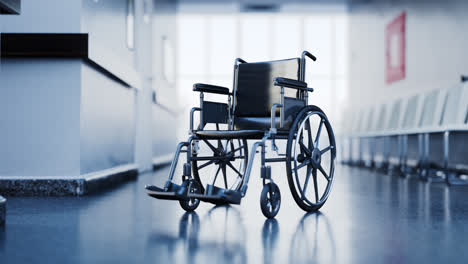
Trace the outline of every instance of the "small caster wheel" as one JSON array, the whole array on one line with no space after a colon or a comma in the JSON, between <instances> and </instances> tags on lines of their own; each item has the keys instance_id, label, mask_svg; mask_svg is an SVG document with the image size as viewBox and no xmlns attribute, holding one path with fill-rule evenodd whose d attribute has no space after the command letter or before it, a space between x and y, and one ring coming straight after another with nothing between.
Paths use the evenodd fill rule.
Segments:
<instances>
[{"instance_id":1,"label":"small caster wheel","mask_svg":"<svg viewBox=\"0 0 468 264\"><path fill-rule=\"evenodd\" d=\"M279 211L281 203L281 196L280 191L278 187L275 183L271 182L269 183L264 185L264 186L261 193L260 200L260 204L262 212L266 218L274 218L277 214Z\"/></svg>"},{"instance_id":2,"label":"small caster wheel","mask_svg":"<svg viewBox=\"0 0 468 264\"><path fill-rule=\"evenodd\" d=\"M199 205L200 204L200 200L195 198L188 198L183 200L179 200L180 205L185 211L190 212L194 211ZM201 188L200 184L196 181L192 179L188 181L188 187L189 185L188 192L190 194L197 193L201 193Z\"/></svg>"}]
</instances>

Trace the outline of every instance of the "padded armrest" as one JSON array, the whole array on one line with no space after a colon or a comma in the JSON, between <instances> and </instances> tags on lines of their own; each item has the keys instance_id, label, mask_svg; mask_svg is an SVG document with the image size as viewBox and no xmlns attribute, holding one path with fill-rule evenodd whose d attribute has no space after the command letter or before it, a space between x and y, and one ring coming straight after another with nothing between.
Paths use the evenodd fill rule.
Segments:
<instances>
[{"instance_id":1,"label":"padded armrest","mask_svg":"<svg viewBox=\"0 0 468 264\"><path fill-rule=\"evenodd\" d=\"M278 86L282 86L290 88L293 88L306 91L313 92L313 88L309 88L307 87L307 83L302 81L291 79L281 77L277 77L275 80L275 85Z\"/></svg>"},{"instance_id":2,"label":"padded armrest","mask_svg":"<svg viewBox=\"0 0 468 264\"><path fill-rule=\"evenodd\" d=\"M224 94L229 95L230 93L228 88L224 87L206 84L198 83L197 83L193 85L193 91L202 92L212 93L219 94Z\"/></svg>"},{"instance_id":3,"label":"padded armrest","mask_svg":"<svg viewBox=\"0 0 468 264\"><path fill-rule=\"evenodd\" d=\"M278 86L292 86L300 88L305 88L307 87L307 83L297 80L280 77L277 77L275 80Z\"/></svg>"}]
</instances>

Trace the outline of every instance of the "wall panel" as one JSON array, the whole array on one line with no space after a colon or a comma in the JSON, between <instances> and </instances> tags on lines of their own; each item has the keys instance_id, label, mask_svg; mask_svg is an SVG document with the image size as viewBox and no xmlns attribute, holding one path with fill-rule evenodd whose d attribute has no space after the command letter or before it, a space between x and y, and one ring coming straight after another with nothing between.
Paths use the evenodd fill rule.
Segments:
<instances>
[{"instance_id":1,"label":"wall panel","mask_svg":"<svg viewBox=\"0 0 468 264\"><path fill-rule=\"evenodd\" d=\"M130 163L134 163L135 123L135 90L125 86L118 82L110 78L86 64L82 64L81 106L80 138L81 162L81 174L92 172Z\"/></svg>"}]
</instances>

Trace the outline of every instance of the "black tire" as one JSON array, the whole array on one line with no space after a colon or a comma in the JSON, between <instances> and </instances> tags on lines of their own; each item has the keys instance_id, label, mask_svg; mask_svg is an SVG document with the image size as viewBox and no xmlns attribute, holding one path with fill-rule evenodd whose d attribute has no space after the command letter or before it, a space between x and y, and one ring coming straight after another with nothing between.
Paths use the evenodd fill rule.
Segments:
<instances>
[{"instance_id":1,"label":"black tire","mask_svg":"<svg viewBox=\"0 0 468 264\"><path fill-rule=\"evenodd\" d=\"M183 200L179 200L180 205L185 211L190 212L194 211L199 205L200 204L200 200L195 198L190 198ZM189 180L189 188L188 192L191 193L197 193L201 194L201 187L199 183L195 180L191 179L193 180Z\"/></svg>"},{"instance_id":2,"label":"black tire","mask_svg":"<svg viewBox=\"0 0 468 264\"><path fill-rule=\"evenodd\" d=\"M243 175L242 176L242 181L243 181L245 174L245 169L247 168L248 156L248 149L247 140L245 139L231 139L232 141L236 141L240 144L242 144L242 156L244 156L243 160L239 159L237 159L243 162L242 169L238 172ZM192 170L194 179L200 183L202 193L204 193L206 184L212 184L206 180L208 179L201 179L199 170L199 166L198 162L196 161L192 161ZM199 154L193 153L192 152L192 157L197 157L198 155ZM226 186L217 186L223 188L229 185L227 182L224 182ZM236 191L240 190L241 185L243 184L239 184L238 188L235 189ZM208 166L221 166L218 164L211 164ZM226 169L233 171L232 168L231 168L227 166ZM204 140L199 140L201 145L201 143ZM203 166L203 164L199 165Z\"/></svg>"},{"instance_id":3,"label":"black tire","mask_svg":"<svg viewBox=\"0 0 468 264\"><path fill-rule=\"evenodd\" d=\"M271 182L266 184L265 184L262 190L260 198L260 204L261 210L265 217L269 218L270 219L275 217L278 213L280 208L281 202L281 194L279 188L275 183Z\"/></svg>"},{"instance_id":4,"label":"black tire","mask_svg":"<svg viewBox=\"0 0 468 264\"><path fill-rule=\"evenodd\" d=\"M334 134L331 126L326 116L322 110L316 106L305 106L299 113L290 129L287 145L286 167L289 187L292 195L298 206L302 209L308 212L313 212L319 210L327 200L330 193L334 177L334 169L336 157L336 144ZM321 141L313 142L311 134L311 122L310 117L314 115L320 118L319 128L317 130L318 137L320 140L321 130L324 124L327 131L328 139L328 146L322 150L319 148ZM316 202L313 202L308 199L306 193L308 182L311 177L313 178L314 190ZM326 184L323 194L319 196L318 185L318 171L325 178ZM307 166L304 188L300 187L298 168L302 168ZM303 132L297 130L306 128L308 125L308 131L309 147L305 146L302 141ZM328 173L322 166L322 155L328 155L327 151L330 153L329 160L329 165ZM299 141L300 154L295 156L296 148L295 144L298 137L302 137ZM298 160L304 160L298 167ZM311 148L311 143L315 146Z\"/></svg>"}]
</instances>

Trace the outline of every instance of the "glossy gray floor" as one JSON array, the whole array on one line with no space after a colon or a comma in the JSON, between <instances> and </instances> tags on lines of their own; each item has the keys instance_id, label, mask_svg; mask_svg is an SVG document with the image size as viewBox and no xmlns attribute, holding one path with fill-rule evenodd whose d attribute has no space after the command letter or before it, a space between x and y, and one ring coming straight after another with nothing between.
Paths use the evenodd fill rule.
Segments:
<instances>
[{"instance_id":1,"label":"glossy gray floor","mask_svg":"<svg viewBox=\"0 0 468 264\"><path fill-rule=\"evenodd\" d=\"M285 179L279 180L283 198L281 211L275 220L265 220L260 211L259 205L260 181L254 175L248 194L240 206L220 207L204 204L193 214L185 213L176 202L160 201L146 196L142 188L145 184L163 182L169 168L165 168L142 176L137 180L101 194L77 198L8 198L7 225L0 229L0 263L288 263L410 263L467 263L468 221L468 187L447 187L443 184L423 183L413 178L404 179L357 168L338 167L334 189L329 200L320 213L306 214L297 207L291 197Z\"/></svg>"}]
</instances>

